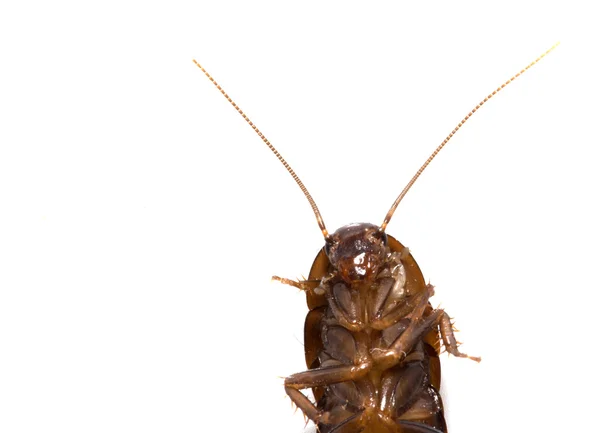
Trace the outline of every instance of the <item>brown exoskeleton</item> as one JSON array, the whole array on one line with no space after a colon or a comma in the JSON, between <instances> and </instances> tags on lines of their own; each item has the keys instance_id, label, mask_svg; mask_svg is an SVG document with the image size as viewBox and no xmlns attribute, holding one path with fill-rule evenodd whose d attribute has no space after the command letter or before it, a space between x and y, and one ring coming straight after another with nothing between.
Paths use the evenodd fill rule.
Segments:
<instances>
[{"instance_id":1,"label":"brown exoskeleton","mask_svg":"<svg viewBox=\"0 0 600 433\"><path fill-rule=\"evenodd\" d=\"M447 433L440 394L440 365L439 356L441 345L452 355L480 361L459 351L450 316L442 309L434 309L428 300L434 293L432 285L426 284L419 267L407 248L384 231L399 203L424 170L455 133L485 102L551 51L555 45L481 101L455 128L424 163L397 198L380 226L367 223L349 224L329 235L315 202L295 173L272 145L199 63L194 61L275 154L295 180L309 201L325 240L325 245L314 261L308 279L296 281L278 277L272 278L305 291L309 310L305 323L305 353L308 370L285 378L285 392L322 433ZM314 404L301 390L311 388L314 396Z\"/></svg>"}]
</instances>

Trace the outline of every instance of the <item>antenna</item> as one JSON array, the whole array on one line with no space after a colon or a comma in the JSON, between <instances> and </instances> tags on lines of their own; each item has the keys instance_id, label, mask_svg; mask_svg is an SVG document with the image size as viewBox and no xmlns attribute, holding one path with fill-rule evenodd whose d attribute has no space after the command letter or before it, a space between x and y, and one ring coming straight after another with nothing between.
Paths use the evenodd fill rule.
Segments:
<instances>
[{"instance_id":1,"label":"antenna","mask_svg":"<svg viewBox=\"0 0 600 433\"><path fill-rule=\"evenodd\" d=\"M443 141L433 152L408 183L396 199L387 214L381 226L381 230L385 231L385 230L395 211L401 201L416 181L426 168L436 156L455 134L472 115L484 104L496 94L522 74L529 69L558 46L560 42L556 42L553 46L495 90L486 97L469 112L457 125Z\"/></svg>"},{"instance_id":2,"label":"antenna","mask_svg":"<svg viewBox=\"0 0 600 433\"><path fill-rule=\"evenodd\" d=\"M325 239L328 239L329 235L321 215L315 202L305 186L290 166L277 150L230 97L203 67L195 60L193 61L202 71L236 110L252 128L275 155L284 166L293 178L300 188L309 202L317 220L319 226Z\"/></svg>"}]
</instances>

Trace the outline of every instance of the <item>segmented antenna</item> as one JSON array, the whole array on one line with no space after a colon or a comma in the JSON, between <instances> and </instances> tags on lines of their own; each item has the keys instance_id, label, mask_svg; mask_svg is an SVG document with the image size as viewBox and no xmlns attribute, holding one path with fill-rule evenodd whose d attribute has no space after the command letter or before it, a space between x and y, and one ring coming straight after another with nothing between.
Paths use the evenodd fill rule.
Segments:
<instances>
[{"instance_id":1,"label":"segmented antenna","mask_svg":"<svg viewBox=\"0 0 600 433\"><path fill-rule=\"evenodd\" d=\"M394 202L392 206L386 215L381 227L382 230L385 230L395 211L401 201L422 173L440 151L463 125L477 110L497 93L538 62L544 57L558 46L560 42L558 42L519 72L512 77L486 97L469 112L458 124L452 131L434 151L416 173L404 188Z\"/></svg>"},{"instance_id":2,"label":"segmented antenna","mask_svg":"<svg viewBox=\"0 0 600 433\"><path fill-rule=\"evenodd\" d=\"M252 128L275 155L284 166L293 178L300 188L309 202L312 209L316 217L318 225L322 232L323 236L327 239L329 235L317 205L305 186L290 166L277 150L254 124L213 78L196 60L192 60L202 71L236 110Z\"/></svg>"}]
</instances>

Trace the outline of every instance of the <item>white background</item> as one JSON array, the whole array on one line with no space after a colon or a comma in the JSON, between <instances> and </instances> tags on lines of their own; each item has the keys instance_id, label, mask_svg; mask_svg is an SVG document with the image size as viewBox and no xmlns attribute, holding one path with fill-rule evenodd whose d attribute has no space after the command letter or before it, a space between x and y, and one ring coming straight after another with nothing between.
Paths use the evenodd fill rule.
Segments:
<instances>
[{"instance_id":1,"label":"white background","mask_svg":"<svg viewBox=\"0 0 600 433\"><path fill-rule=\"evenodd\" d=\"M0 17L0 432L303 432L305 423L284 396L282 377L303 369L302 325L306 309L303 293L268 281L273 274L293 278L305 276L323 241L305 198L263 143L193 64L194 57L208 69L295 168L319 204L329 230L354 221L380 222L397 194L428 155L478 101L560 39L559 48L499 94L466 124L406 197L387 231L410 247L425 275L437 288L436 300L456 318L464 350L483 357L482 364L442 357L447 421L452 432L597 431L598 345L598 119L598 36L593 11L572 3L485 3L319 2L64 2L3 3Z\"/></svg>"}]
</instances>

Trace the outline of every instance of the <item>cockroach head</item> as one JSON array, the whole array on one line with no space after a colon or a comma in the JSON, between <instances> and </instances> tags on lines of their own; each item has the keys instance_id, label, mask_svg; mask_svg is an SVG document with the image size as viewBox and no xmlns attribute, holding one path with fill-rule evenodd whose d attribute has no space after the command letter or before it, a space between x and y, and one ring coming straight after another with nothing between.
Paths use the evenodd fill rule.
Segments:
<instances>
[{"instance_id":1,"label":"cockroach head","mask_svg":"<svg viewBox=\"0 0 600 433\"><path fill-rule=\"evenodd\" d=\"M337 269L344 280L349 283L374 279L385 260L387 249L387 237L384 231L378 226L367 223L357 223L344 226L326 238L325 251L333 267Z\"/></svg>"}]
</instances>

